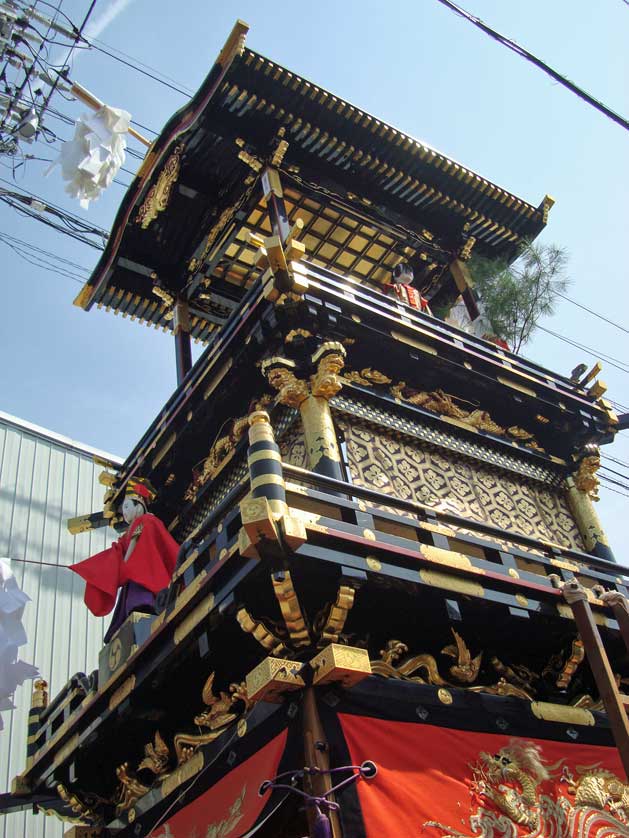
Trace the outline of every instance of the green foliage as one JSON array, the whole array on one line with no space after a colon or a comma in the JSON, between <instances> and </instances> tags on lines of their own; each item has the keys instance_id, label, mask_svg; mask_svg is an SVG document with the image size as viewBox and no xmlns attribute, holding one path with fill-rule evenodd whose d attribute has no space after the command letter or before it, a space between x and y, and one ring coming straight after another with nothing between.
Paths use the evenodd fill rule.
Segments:
<instances>
[{"instance_id":1,"label":"green foliage","mask_svg":"<svg viewBox=\"0 0 629 838\"><path fill-rule=\"evenodd\" d=\"M570 281L564 274L567 258L565 251L557 246L528 243L523 249L516 261L510 265L505 260L492 260L477 256L470 260L469 267L484 314L495 334L508 342L516 354L530 338L540 319L553 313L558 296L566 291Z\"/></svg>"}]
</instances>

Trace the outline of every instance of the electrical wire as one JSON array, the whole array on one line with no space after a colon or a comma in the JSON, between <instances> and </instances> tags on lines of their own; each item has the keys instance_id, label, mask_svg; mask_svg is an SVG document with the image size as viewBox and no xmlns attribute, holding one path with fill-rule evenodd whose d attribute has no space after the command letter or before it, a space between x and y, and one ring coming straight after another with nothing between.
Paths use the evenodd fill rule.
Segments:
<instances>
[{"instance_id":1,"label":"electrical wire","mask_svg":"<svg viewBox=\"0 0 629 838\"><path fill-rule=\"evenodd\" d=\"M154 67L143 62L135 56L129 55L118 48L106 43L100 39L92 38L91 42L99 45L131 61L133 61L140 66L171 82L181 88L190 96L194 95L194 91L190 89L178 80L171 77Z\"/></svg>"},{"instance_id":2,"label":"electrical wire","mask_svg":"<svg viewBox=\"0 0 629 838\"><path fill-rule=\"evenodd\" d=\"M96 50L125 65L133 69L137 72L159 83L188 98L191 95L183 89L170 83L160 78L154 74L144 69L133 63L122 58L92 42L91 47Z\"/></svg>"},{"instance_id":3,"label":"electrical wire","mask_svg":"<svg viewBox=\"0 0 629 838\"><path fill-rule=\"evenodd\" d=\"M607 454L601 454L602 457L621 466L629 468L629 462L624 461Z\"/></svg>"},{"instance_id":4,"label":"electrical wire","mask_svg":"<svg viewBox=\"0 0 629 838\"><path fill-rule=\"evenodd\" d=\"M609 365L618 369L629 374L629 368L622 365L622 361L618 359L593 349L563 336L553 331L541 326L537 326L537 329L554 337L594 357L605 360Z\"/></svg>"},{"instance_id":5,"label":"electrical wire","mask_svg":"<svg viewBox=\"0 0 629 838\"><path fill-rule=\"evenodd\" d=\"M81 39L83 30L88 22L91 15L95 7L97 0L92 0L83 21L78 29L76 33L74 45L70 50L66 58L66 66L70 59L79 39ZM62 74L58 74L54 80L42 107L40 113L40 119L42 118L59 83ZM61 0L59 5L61 7Z\"/></svg>"},{"instance_id":6,"label":"electrical wire","mask_svg":"<svg viewBox=\"0 0 629 838\"><path fill-rule=\"evenodd\" d=\"M598 313L586 306L577 302L566 295L558 292L557 295L558 296L590 314L628 334L629 334L629 329L628 329L603 315Z\"/></svg>"},{"instance_id":7,"label":"electrical wire","mask_svg":"<svg viewBox=\"0 0 629 838\"><path fill-rule=\"evenodd\" d=\"M578 86L569 79L556 71L543 61L513 41L507 38L491 28L481 20L449 0L436 0L452 11L470 22L490 37L531 63L590 105L626 130L629 130L629 120L620 115Z\"/></svg>"},{"instance_id":8,"label":"electrical wire","mask_svg":"<svg viewBox=\"0 0 629 838\"><path fill-rule=\"evenodd\" d=\"M601 465L601 469L609 472L621 478L629 480L629 474L624 474L620 472L615 471L615 470L603 465Z\"/></svg>"},{"instance_id":9,"label":"electrical wire","mask_svg":"<svg viewBox=\"0 0 629 838\"><path fill-rule=\"evenodd\" d=\"M92 234L90 230L83 233L73 227L63 219L61 224L44 217L39 212L21 204L10 196L0 195L0 200L24 216L29 217L77 241L100 251L104 250L105 246L104 242L95 242L85 236Z\"/></svg>"},{"instance_id":10,"label":"electrical wire","mask_svg":"<svg viewBox=\"0 0 629 838\"><path fill-rule=\"evenodd\" d=\"M618 490L606 485L602 485L601 488L606 490L607 491L615 493L622 496L627 497L629 498L629 493L626 493Z\"/></svg>"},{"instance_id":11,"label":"electrical wire","mask_svg":"<svg viewBox=\"0 0 629 838\"><path fill-rule=\"evenodd\" d=\"M24 248L8 240L5 235L0 233L0 242L6 245L25 261L36 267L40 267L76 282L81 285L85 283L88 277L77 274L68 269L35 253L30 252L28 248ZM50 254L54 261L55 255Z\"/></svg>"},{"instance_id":12,"label":"electrical wire","mask_svg":"<svg viewBox=\"0 0 629 838\"><path fill-rule=\"evenodd\" d=\"M19 245L30 249L34 252L53 259L68 266L84 272L89 275L91 271L90 269L80 264L59 255L46 250L32 243L6 233L0 233L0 237L6 240L9 240Z\"/></svg>"}]
</instances>

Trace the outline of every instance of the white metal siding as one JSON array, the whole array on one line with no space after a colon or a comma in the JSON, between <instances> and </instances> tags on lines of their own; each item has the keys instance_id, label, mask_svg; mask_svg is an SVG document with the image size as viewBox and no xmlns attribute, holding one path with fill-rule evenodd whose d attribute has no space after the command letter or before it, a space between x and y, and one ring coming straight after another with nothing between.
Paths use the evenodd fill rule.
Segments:
<instances>
[{"instance_id":1,"label":"white metal siding","mask_svg":"<svg viewBox=\"0 0 629 838\"><path fill-rule=\"evenodd\" d=\"M20 650L22 657L38 666L42 677L48 681L51 699L76 671L88 673L96 668L106 620L93 617L83 604L83 582L65 566L106 548L116 536L108 527L73 537L66 529L66 519L101 509L104 489L97 481L103 466L94 465L91 450L0 414L0 557L12 558L11 567L20 585L33 601L25 607L24 621L29 643ZM27 717L30 706L31 682L26 682L15 694L16 711L3 713L4 731L0 733L0 791L10 790L11 779L25 768ZM69 826L52 817L27 813L0 816L0 838L60 838ZM47 567L43 561L59 567Z\"/></svg>"}]
</instances>

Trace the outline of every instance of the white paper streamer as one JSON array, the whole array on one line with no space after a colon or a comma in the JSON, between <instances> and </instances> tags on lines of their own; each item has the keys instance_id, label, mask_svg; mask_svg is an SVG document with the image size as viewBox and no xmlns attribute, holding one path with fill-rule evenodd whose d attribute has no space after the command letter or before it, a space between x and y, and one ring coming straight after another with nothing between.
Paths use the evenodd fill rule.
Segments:
<instances>
[{"instance_id":1,"label":"white paper streamer","mask_svg":"<svg viewBox=\"0 0 629 838\"><path fill-rule=\"evenodd\" d=\"M108 187L125 161L126 137L132 116L125 110L104 106L97 111L82 116L77 120L73 139L63 143L58 157L48 169L47 175L57 166L61 166L61 174L66 183L65 191L74 198L78 198L82 207L88 209L90 201L98 198L104 189Z\"/></svg>"},{"instance_id":2,"label":"white paper streamer","mask_svg":"<svg viewBox=\"0 0 629 838\"><path fill-rule=\"evenodd\" d=\"M0 559L0 710L14 710L13 695L15 691L25 680L36 677L39 673L36 667L19 659L18 649L28 641L22 622L24 607L31 600L19 587L7 560ZM3 723L0 715L0 730L3 730Z\"/></svg>"}]
</instances>

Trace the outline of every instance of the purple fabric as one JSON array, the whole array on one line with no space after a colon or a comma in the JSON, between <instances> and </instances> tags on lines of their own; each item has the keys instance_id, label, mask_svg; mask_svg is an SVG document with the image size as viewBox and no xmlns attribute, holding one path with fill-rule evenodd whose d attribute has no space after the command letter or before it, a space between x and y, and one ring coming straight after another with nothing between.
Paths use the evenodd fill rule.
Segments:
<instances>
[{"instance_id":1,"label":"purple fabric","mask_svg":"<svg viewBox=\"0 0 629 838\"><path fill-rule=\"evenodd\" d=\"M121 587L111 621L104 638L104 642L109 643L115 632L119 629L130 614L135 611L150 614L154 613L155 596L151 591L136 583L131 581Z\"/></svg>"},{"instance_id":2,"label":"purple fabric","mask_svg":"<svg viewBox=\"0 0 629 838\"><path fill-rule=\"evenodd\" d=\"M331 827L330 822L326 814L322 813L317 806L316 810L316 814L313 826L313 832L314 838L332 838Z\"/></svg>"}]
</instances>

